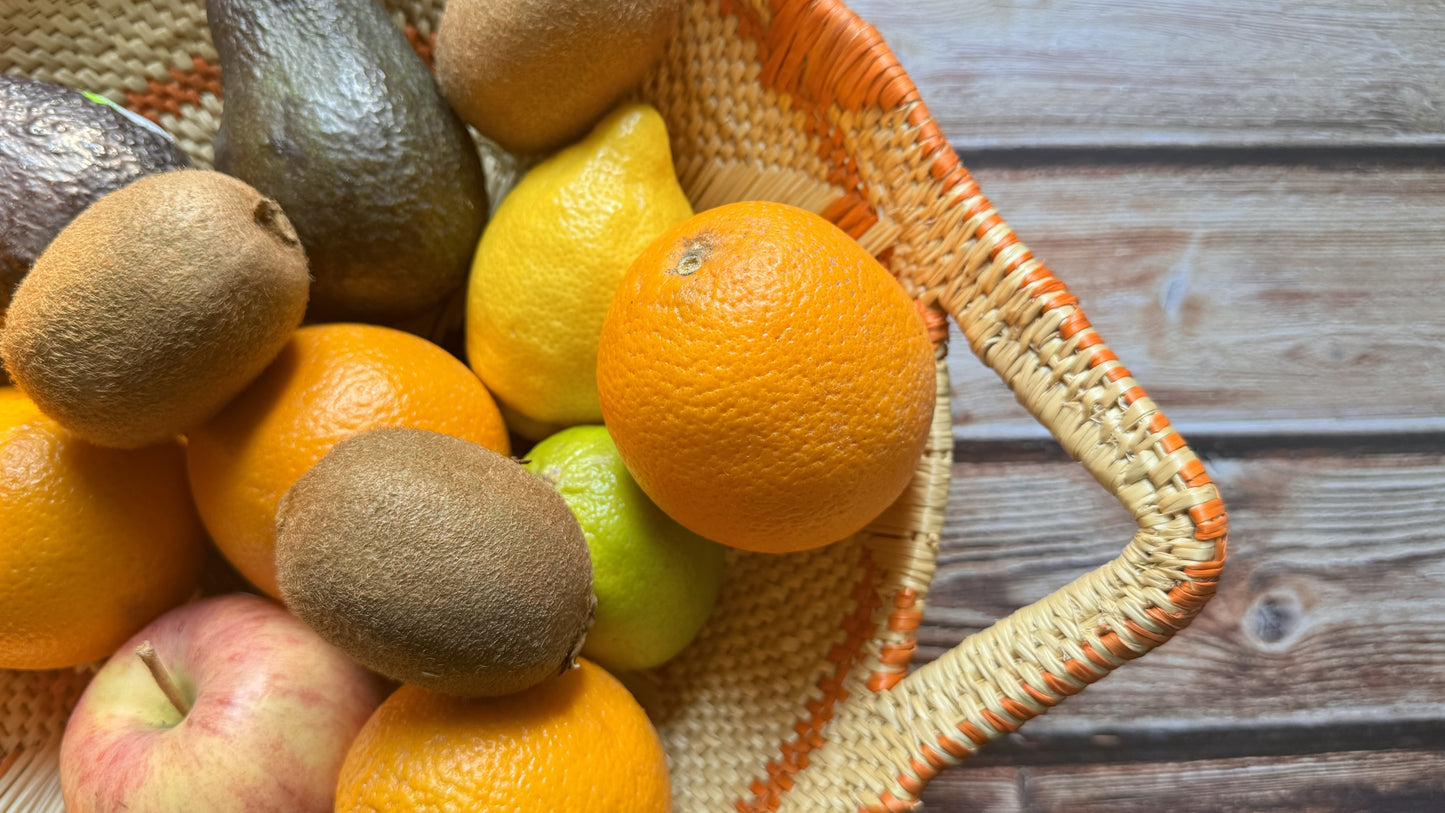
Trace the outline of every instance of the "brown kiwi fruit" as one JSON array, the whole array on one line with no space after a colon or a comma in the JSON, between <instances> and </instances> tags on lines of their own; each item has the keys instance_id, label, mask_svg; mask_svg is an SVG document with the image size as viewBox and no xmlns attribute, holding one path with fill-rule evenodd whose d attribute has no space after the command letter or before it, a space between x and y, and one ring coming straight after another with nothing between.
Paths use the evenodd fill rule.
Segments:
<instances>
[{"instance_id":1,"label":"brown kiwi fruit","mask_svg":"<svg viewBox=\"0 0 1445 813\"><path fill-rule=\"evenodd\" d=\"M213 171L185 169L147 176L100 198L62 229L15 291L0 341L0 353L13 380L48 415L77 434L100 445L131 448L168 440L204 422L258 375L279 352L304 315L309 285L306 257L295 232L278 205L243 182Z\"/></svg>"},{"instance_id":2,"label":"brown kiwi fruit","mask_svg":"<svg viewBox=\"0 0 1445 813\"><path fill-rule=\"evenodd\" d=\"M334 447L290 488L279 505L276 522L276 569L281 596L290 609L334 645L385 677L440 692L468 696L495 696L522 690L571 667L581 647L595 607L590 557L583 532L564 501L550 485L509 458L465 440L420 429L378 429L352 436Z\"/></svg>"},{"instance_id":3,"label":"brown kiwi fruit","mask_svg":"<svg viewBox=\"0 0 1445 813\"><path fill-rule=\"evenodd\" d=\"M579 139L629 91L638 84L660 57L681 16L681 0L450 0L438 24L434 53L436 82L458 116L509 152L526 155L548 153Z\"/></svg>"}]
</instances>

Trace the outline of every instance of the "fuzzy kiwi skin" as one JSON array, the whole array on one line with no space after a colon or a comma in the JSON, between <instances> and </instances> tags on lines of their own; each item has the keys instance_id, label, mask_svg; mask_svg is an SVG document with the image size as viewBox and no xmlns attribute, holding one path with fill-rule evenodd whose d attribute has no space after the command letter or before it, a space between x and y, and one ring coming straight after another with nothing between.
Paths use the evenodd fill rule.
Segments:
<instances>
[{"instance_id":1,"label":"fuzzy kiwi skin","mask_svg":"<svg viewBox=\"0 0 1445 813\"><path fill-rule=\"evenodd\" d=\"M133 448L173 439L207 420L260 373L279 352L304 315L309 285L306 256L280 207L243 182L212 171L186 169L147 176L100 198L67 225L44 251L14 293L0 341L0 353L12 379L47 415L82 437L103 446Z\"/></svg>"},{"instance_id":2,"label":"fuzzy kiwi skin","mask_svg":"<svg viewBox=\"0 0 1445 813\"><path fill-rule=\"evenodd\" d=\"M513 460L469 441L419 429L380 429L344 439L294 484L278 505L276 559L279 590L286 605L324 638L369 668L391 679L450 694L481 697L517 692L570 668L580 650L595 609L590 558L583 531L556 490Z\"/></svg>"},{"instance_id":3,"label":"fuzzy kiwi skin","mask_svg":"<svg viewBox=\"0 0 1445 813\"><path fill-rule=\"evenodd\" d=\"M548 153L579 139L629 91L637 85L660 58L681 17L681 0L449 0L438 24L434 56L437 85L462 119L508 151L524 155Z\"/></svg>"}]
</instances>

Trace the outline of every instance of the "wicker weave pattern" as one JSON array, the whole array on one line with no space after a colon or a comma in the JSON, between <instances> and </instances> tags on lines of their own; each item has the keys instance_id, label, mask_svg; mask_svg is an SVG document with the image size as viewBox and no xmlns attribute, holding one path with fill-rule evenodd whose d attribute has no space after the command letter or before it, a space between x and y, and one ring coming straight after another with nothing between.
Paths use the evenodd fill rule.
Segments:
<instances>
[{"instance_id":1,"label":"wicker weave pattern","mask_svg":"<svg viewBox=\"0 0 1445 813\"><path fill-rule=\"evenodd\" d=\"M680 33L638 95L656 105L667 120L680 179L697 209L739 199L781 200L822 212L880 258L919 302L943 353L944 312L957 319L972 351L999 373L1018 398L1138 521L1140 529L1120 558L970 639L937 661L905 677L933 569L951 462L952 443L946 370L939 364L939 402L928 447L908 493L858 537L820 551L777 557L733 553L720 607L698 640L667 667L629 679L653 715L669 755L678 810L905 810L935 773L1167 639L1191 620L1212 593L1224 555L1226 515L1203 467L1090 326L1073 297L1013 234L954 156L908 79L874 31L835 0L688 0ZM200 0L7 0L0 35L0 68L101 93L160 122L200 165L209 167L223 92ZM82 681L72 676L0 672L0 809L54 810L53 738ZM425 60L443 0L382 0Z\"/></svg>"},{"instance_id":2,"label":"wicker weave pattern","mask_svg":"<svg viewBox=\"0 0 1445 813\"><path fill-rule=\"evenodd\" d=\"M0 672L0 811L57 810L61 808L57 770L58 750L66 719L93 671L88 668L33 672Z\"/></svg>"}]
</instances>

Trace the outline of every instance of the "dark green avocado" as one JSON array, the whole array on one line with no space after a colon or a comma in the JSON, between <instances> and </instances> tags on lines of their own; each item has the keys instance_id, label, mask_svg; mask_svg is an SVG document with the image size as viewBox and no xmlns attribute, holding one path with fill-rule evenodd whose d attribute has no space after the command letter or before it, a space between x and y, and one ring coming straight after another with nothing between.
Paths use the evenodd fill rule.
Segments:
<instances>
[{"instance_id":1,"label":"dark green avocado","mask_svg":"<svg viewBox=\"0 0 1445 813\"><path fill-rule=\"evenodd\" d=\"M0 75L0 315L7 309L14 289L49 243L72 219L97 199L148 174L189 167L191 161L162 129L97 97L51 83L15 75Z\"/></svg>"},{"instance_id":2,"label":"dark green avocado","mask_svg":"<svg viewBox=\"0 0 1445 813\"><path fill-rule=\"evenodd\" d=\"M314 279L308 316L314 320L387 320L416 315L439 303L463 284L488 212L483 172L474 141L441 96L428 69L376 0L207 0L208 20L223 72L224 108L215 144L217 169L244 180L279 203L293 223L306 250Z\"/></svg>"}]
</instances>

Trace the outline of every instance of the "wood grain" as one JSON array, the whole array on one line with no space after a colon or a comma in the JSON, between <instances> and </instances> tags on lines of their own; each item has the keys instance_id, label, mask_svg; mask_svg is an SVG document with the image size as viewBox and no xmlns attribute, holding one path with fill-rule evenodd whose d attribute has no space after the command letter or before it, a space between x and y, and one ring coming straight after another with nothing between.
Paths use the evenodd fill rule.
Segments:
<instances>
[{"instance_id":1,"label":"wood grain","mask_svg":"<svg viewBox=\"0 0 1445 813\"><path fill-rule=\"evenodd\" d=\"M946 771L924 791L924 810L940 813L1063 813L1231 813L1282 813L1286 811L1317 813L1436 813L1445 808L1445 795L1440 778L1445 772L1445 752L1429 750L1354 751L1346 747L1337 752L1293 758L1243 758L1173 762L1047 767L989 767L970 770L966 765Z\"/></svg>"},{"instance_id":2,"label":"wood grain","mask_svg":"<svg viewBox=\"0 0 1445 813\"><path fill-rule=\"evenodd\" d=\"M948 136L962 153L1031 148L1323 145L1439 146L1445 143L1445 59L1445 18L1439 3L1408 0L1074 0L1068 3L1045 0L851 0L847 4L881 32Z\"/></svg>"},{"instance_id":3,"label":"wood grain","mask_svg":"<svg viewBox=\"0 0 1445 813\"><path fill-rule=\"evenodd\" d=\"M1248 728L1308 731L1325 723L1347 725L1440 720L1445 714L1445 552L1439 541L1439 519L1445 512L1445 453L1395 454L1352 459L1291 453L1206 461L1231 511L1231 554L1218 595L1192 627L1158 650L1124 668L1023 729L1033 742L1107 734L1114 737L1203 736L1205 732L1238 732ZM919 639L918 662L926 662L970 633L1114 557L1132 533L1132 520L1076 466L1068 463L962 461L956 465L939 563Z\"/></svg>"},{"instance_id":4,"label":"wood grain","mask_svg":"<svg viewBox=\"0 0 1445 813\"><path fill-rule=\"evenodd\" d=\"M1112 348L1204 458L1232 513L1231 557L1218 598L1178 638L942 776L924 794L926 810L999 812L1282 811L1429 813L1445 809L1445 549L1438 528L1445 505L1445 306L1445 228L1445 7L1437 0L1307 0L1301 4L1242 0L846 0L880 30L998 211L1073 291ZM1112 558L1133 532L1133 523L972 356L955 328L950 352L957 457L945 531L916 660L928 661L972 632Z\"/></svg>"},{"instance_id":5,"label":"wood grain","mask_svg":"<svg viewBox=\"0 0 1445 813\"><path fill-rule=\"evenodd\" d=\"M1186 436L1255 431L1278 433L1445 431L1445 382L1438 349L1445 344L1445 275L1439 271L1445 247L1445 169L1386 165L1331 167L1236 165L1191 168L1133 165L976 171L982 189L1029 247L1080 297L1084 310L1113 349ZM993 374L976 361L955 328L951 346L954 418L961 438L1031 437L1044 434Z\"/></svg>"}]
</instances>

